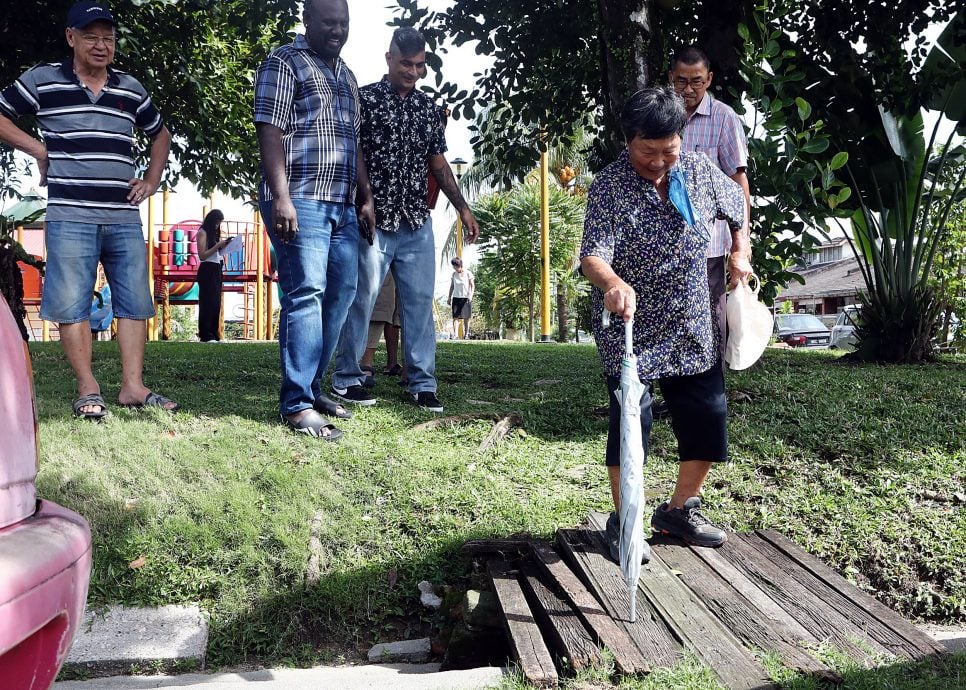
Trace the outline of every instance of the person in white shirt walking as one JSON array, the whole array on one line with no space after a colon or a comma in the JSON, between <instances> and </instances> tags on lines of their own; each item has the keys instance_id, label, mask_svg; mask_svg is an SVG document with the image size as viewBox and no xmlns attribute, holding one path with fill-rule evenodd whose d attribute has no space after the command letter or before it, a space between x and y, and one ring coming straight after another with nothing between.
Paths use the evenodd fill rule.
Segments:
<instances>
[{"instance_id":1,"label":"person in white shirt walking","mask_svg":"<svg viewBox=\"0 0 966 690\"><path fill-rule=\"evenodd\" d=\"M472 299L475 288L473 273L464 267L461 257L454 257L451 262L453 269L448 301L452 308L453 330L454 338L460 338L459 321L463 322L463 333L465 337L469 337L469 323Z\"/></svg>"}]
</instances>

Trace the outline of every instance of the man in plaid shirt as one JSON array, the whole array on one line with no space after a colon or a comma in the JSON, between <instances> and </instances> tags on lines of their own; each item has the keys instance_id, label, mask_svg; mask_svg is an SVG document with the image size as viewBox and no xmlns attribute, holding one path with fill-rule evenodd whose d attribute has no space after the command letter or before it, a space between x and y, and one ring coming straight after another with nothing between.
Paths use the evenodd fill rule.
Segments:
<instances>
[{"instance_id":1,"label":"man in plaid shirt","mask_svg":"<svg viewBox=\"0 0 966 690\"><path fill-rule=\"evenodd\" d=\"M750 191L746 171L748 155L746 138L741 120L732 108L714 98L708 90L713 80L709 59L705 53L694 45L678 49L672 59L668 80L685 102L688 122L682 136L681 152L701 152L708 156L714 164L743 189L746 206L746 213L750 213ZM714 319L718 325L719 349L723 360L726 337L726 311L725 307L726 263L732 286L752 273L751 250L747 223L740 230L731 230L726 222L704 219L711 239L706 254L708 261L708 278ZM654 404L653 414L656 419L667 415L667 405L661 399Z\"/></svg>"},{"instance_id":2,"label":"man in plaid shirt","mask_svg":"<svg viewBox=\"0 0 966 690\"><path fill-rule=\"evenodd\" d=\"M261 157L262 179L259 189L260 210L277 256L279 284L282 290L279 333L282 380L279 411L283 422L296 432L333 441L343 434L319 412L348 417L346 410L321 394L321 382L356 291L359 232L371 242L371 230L375 225L374 208L364 161L358 142L360 119L357 80L339 56L348 36L349 18L347 0L307 0L303 14L305 34L271 52L256 72L254 115Z\"/></svg>"}]
</instances>

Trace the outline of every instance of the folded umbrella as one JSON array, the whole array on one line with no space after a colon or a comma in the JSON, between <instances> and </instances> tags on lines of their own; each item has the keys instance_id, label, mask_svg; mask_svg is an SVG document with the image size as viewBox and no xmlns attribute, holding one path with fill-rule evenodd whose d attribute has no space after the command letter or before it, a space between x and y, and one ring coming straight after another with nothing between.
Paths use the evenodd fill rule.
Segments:
<instances>
[{"instance_id":1,"label":"folded umbrella","mask_svg":"<svg viewBox=\"0 0 966 690\"><path fill-rule=\"evenodd\" d=\"M637 373L637 359L633 351L633 319L624 322L625 349L622 361L619 387L615 394L621 407L620 434L620 507L618 516L620 529L619 548L621 570L628 588L630 603L630 622L636 622L636 603L637 585L642 567L641 561L644 548L644 529L643 524L644 510L643 477L644 453L640 415L640 404L645 388ZM604 312L604 327L609 325L609 313Z\"/></svg>"}]
</instances>

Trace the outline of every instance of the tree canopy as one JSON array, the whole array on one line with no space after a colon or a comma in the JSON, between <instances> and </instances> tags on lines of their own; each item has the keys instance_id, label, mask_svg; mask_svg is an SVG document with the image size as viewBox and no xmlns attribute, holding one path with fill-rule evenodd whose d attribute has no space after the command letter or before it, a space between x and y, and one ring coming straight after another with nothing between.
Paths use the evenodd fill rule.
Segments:
<instances>
[{"instance_id":1,"label":"tree canopy","mask_svg":"<svg viewBox=\"0 0 966 690\"><path fill-rule=\"evenodd\" d=\"M447 12L429 12L422 0L395 0L400 12L395 23L417 25L440 54L433 56L434 68L443 67L443 43L476 43L476 52L493 57L493 66L472 85L450 83L439 77L435 93L453 104L454 116L471 118L477 109L503 105L498 126L479 134L474 144L476 152L501 157L519 180L537 159L539 130L545 129L551 139L570 136L576 127L590 123L599 127L597 168L612 159L619 141L614 115L632 92L641 86L665 82L670 54L679 44L696 43L710 55L715 73L714 95L735 104L747 87L738 70L747 39L739 33L739 24L750 25L753 13L763 10L780 19L777 36L769 37L769 51L795 50L803 84L816 107L828 108L830 129L857 132L878 120L878 102L915 108L927 101L934 86L918 74L927 53L923 31L931 23L949 20L956 5L945 0L818 0L806 4L793 0L723 0L716 2L681 0L456 0ZM909 55L903 43L912 38L915 47Z\"/></svg>"},{"instance_id":2,"label":"tree canopy","mask_svg":"<svg viewBox=\"0 0 966 690\"><path fill-rule=\"evenodd\" d=\"M110 4L117 21L118 44L115 65L139 78L152 96L173 135L172 155L177 164L167 167L167 179L172 185L179 176L191 180L204 195L217 188L242 199L250 197L257 183L257 145L251 113L254 70L272 47L286 41L286 32L297 23L300 4L297 0L116 0ZM37 0L27 9L22 2L0 3L0 83L4 87L37 62L62 60L71 54L64 37L65 14L74 0Z\"/></svg>"}]
</instances>

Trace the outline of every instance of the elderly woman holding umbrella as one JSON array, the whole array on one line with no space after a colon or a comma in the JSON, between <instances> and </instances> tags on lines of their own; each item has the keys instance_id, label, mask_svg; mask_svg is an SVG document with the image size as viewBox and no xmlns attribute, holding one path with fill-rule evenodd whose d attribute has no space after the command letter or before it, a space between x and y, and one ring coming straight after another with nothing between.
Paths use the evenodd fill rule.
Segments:
<instances>
[{"instance_id":1,"label":"elderly woman holding umbrella","mask_svg":"<svg viewBox=\"0 0 966 690\"><path fill-rule=\"evenodd\" d=\"M600 172L590 188L581 251L581 269L592 283L595 336L610 393L610 421L606 457L615 509L621 510L620 472L621 456L630 449L645 456L652 419L650 393L646 385L639 404L640 449L621 448L621 399L619 395L621 366L625 356L624 324L616 318L605 328L601 318L603 309L633 323L631 343L640 380L657 381L669 406L680 461L677 481L672 496L652 513L651 528L699 546L718 546L726 540L725 532L711 524L701 513L700 490L713 464L727 459L726 401L717 330L713 325L705 253L709 238L700 219L712 217L726 220L738 232L730 264L732 284L750 275L748 228L742 190L701 153L681 152L681 137L687 118L683 100L668 87L642 89L627 101L620 120L627 146L618 159ZM616 513L607 522L606 536L612 557L619 562L620 525ZM645 543L640 557L645 563L651 555Z\"/></svg>"}]
</instances>

